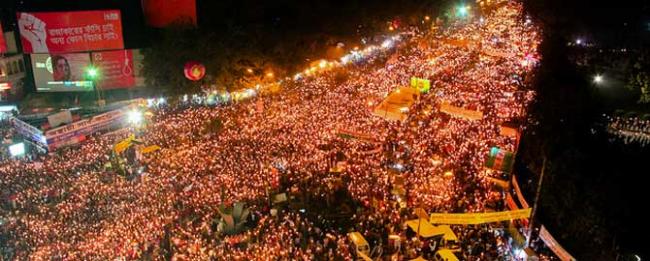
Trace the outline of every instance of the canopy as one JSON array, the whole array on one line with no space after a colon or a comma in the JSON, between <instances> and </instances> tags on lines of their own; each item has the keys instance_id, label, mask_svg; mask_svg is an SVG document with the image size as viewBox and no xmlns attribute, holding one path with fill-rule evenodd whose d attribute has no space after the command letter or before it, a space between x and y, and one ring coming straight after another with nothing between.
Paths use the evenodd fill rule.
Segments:
<instances>
[{"instance_id":1,"label":"canopy","mask_svg":"<svg viewBox=\"0 0 650 261\"><path fill-rule=\"evenodd\" d=\"M421 256L418 257L414 259L409 260L411 261L428 261Z\"/></svg>"}]
</instances>

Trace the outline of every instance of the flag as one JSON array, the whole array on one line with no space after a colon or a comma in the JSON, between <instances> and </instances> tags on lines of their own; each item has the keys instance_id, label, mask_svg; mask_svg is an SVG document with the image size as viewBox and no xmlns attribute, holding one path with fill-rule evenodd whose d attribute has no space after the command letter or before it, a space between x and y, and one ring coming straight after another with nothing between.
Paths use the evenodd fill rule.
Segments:
<instances>
[{"instance_id":1,"label":"flag","mask_svg":"<svg viewBox=\"0 0 650 261\"><path fill-rule=\"evenodd\" d=\"M509 151L503 150L497 147L492 147L489 153L488 157L486 161L486 167L496 170L507 172L511 172L514 161L514 154Z\"/></svg>"}]
</instances>

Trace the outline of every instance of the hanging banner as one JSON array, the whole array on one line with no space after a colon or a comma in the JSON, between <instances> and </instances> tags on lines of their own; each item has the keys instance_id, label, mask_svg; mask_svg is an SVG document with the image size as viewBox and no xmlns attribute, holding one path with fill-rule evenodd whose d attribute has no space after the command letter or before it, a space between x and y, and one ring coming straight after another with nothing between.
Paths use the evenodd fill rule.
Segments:
<instances>
[{"instance_id":1,"label":"hanging banner","mask_svg":"<svg viewBox=\"0 0 650 261\"><path fill-rule=\"evenodd\" d=\"M415 77L412 77L410 80L410 86L420 91L420 93L428 93L430 89L430 80L426 79L419 78Z\"/></svg>"},{"instance_id":2,"label":"hanging banner","mask_svg":"<svg viewBox=\"0 0 650 261\"><path fill-rule=\"evenodd\" d=\"M509 151L503 150L497 147L492 147L489 153L488 157L486 161L486 167L496 170L501 171L507 172L511 172L513 166L514 160L514 154Z\"/></svg>"},{"instance_id":3,"label":"hanging banner","mask_svg":"<svg viewBox=\"0 0 650 261\"><path fill-rule=\"evenodd\" d=\"M443 102L440 106L440 111L448 114L455 117L462 118L470 120L481 120L483 117L483 113L479 111L475 111L466 109L460 107L454 106L446 102Z\"/></svg>"},{"instance_id":4,"label":"hanging banner","mask_svg":"<svg viewBox=\"0 0 650 261\"><path fill-rule=\"evenodd\" d=\"M576 259L569 254L554 238L542 224L539 234L539 236L545 244L560 260L565 261L575 261Z\"/></svg>"},{"instance_id":5,"label":"hanging banner","mask_svg":"<svg viewBox=\"0 0 650 261\"><path fill-rule=\"evenodd\" d=\"M100 10L94 11L52 12L17 12L18 24L22 46L25 53L62 53L114 49L124 49L122 33L121 15L119 10Z\"/></svg>"},{"instance_id":6,"label":"hanging banner","mask_svg":"<svg viewBox=\"0 0 650 261\"><path fill-rule=\"evenodd\" d=\"M118 50L114 51L92 52L92 63L96 69L100 72L101 76L96 81L98 87L104 90L116 89L131 88L135 86L136 80L132 50Z\"/></svg>"},{"instance_id":7,"label":"hanging banner","mask_svg":"<svg viewBox=\"0 0 650 261\"><path fill-rule=\"evenodd\" d=\"M518 219L525 219L530 217L531 208L501 212L479 213L432 213L430 216L430 223L435 224L449 224L470 225L490 223L504 221L508 221Z\"/></svg>"}]
</instances>

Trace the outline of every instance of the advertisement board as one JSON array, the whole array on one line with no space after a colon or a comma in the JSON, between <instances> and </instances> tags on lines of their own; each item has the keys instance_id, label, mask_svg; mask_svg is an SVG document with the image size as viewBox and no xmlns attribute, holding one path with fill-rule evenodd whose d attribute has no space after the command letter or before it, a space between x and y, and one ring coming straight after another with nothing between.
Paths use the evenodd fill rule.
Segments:
<instances>
[{"instance_id":1,"label":"advertisement board","mask_svg":"<svg viewBox=\"0 0 650 261\"><path fill-rule=\"evenodd\" d=\"M79 91L93 91L93 82L86 79L85 74L86 69L91 65L89 54L85 53L71 53L67 54L32 54L31 59L35 83L38 92L56 92Z\"/></svg>"},{"instance_id":2,"label":"advertisement board","mask_svg":"<svg viewBox=\"0 0 650 261\"><path fill-rule=\"evenodd\" d=\"M99 10L95 11L53 12L17 12L18 25L24 53L60 53L99 50L120 49L124 48L122 33L121 15L119 10Z\"/></svg>"},{"instance_id":3,"label":"advertisement board","mask_svg":"<svg viewBox=\"0 0 650 261\"><path fill-rule=\"evenodd\" d=\"M101 76L96 82L98 87L104 90L112 89L131 88L136 85L136 69L134 66L134 58L132 50L117 50L113 51L92 52L92 62L95 68L100 72Z\"/></svg>"},{"instance_id":4,"label":"advertisement board","mask_svg":"<svg viewBox=\"0 0 650 261\"><path fill-rule=\"evenodd\" d=\"M3 53L5 53L7 51L7 47L2 27L2 25L0 22L0 54Z\"/></svg>"}]
</instances>

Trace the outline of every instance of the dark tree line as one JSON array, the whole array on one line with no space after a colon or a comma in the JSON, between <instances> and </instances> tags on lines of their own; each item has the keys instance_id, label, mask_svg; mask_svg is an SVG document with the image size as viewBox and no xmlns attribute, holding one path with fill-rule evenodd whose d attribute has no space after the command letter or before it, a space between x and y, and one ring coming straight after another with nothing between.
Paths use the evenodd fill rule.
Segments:
<instances>
[{"instance_id":1,"label":"dark tree line","mask_svg":"<svg viewBox=\"0 0 650 261\"><path fill-rule=\"evenodd\" d=\"M604 104L603 97L598 95L598 88L592 83L591 76L578 69L575 62L570 60L568 42L573 41L577 35L594 35L593 41L609 46L639 47L644 41L638 31L628 32L614 25L626 21L632 26L638 26L639 11L644 8L633 3L615 3L603 4L595 2L547 0L543 1L526 1L526 8L544 28L544 41L540 47L543 59L537 72L535 86L538 95L530 116L530 126L524 133L518 157L518 173L531 181L528 187L531 194L541 171L542 155L546 155L548 159L538 218L555 236L558 241L579 260L615 260L619 254L621 259L634 253L643 255L647 248L643 243L648 230L643 217L645 193L643 181L650 169L647 164L650 154L648 150L634 145L625 145L611 140L600 124L603 113L612 113ZM622 6L628 4L629 8L616 10L612 5Z\"/></svg>"}]
</instances>

